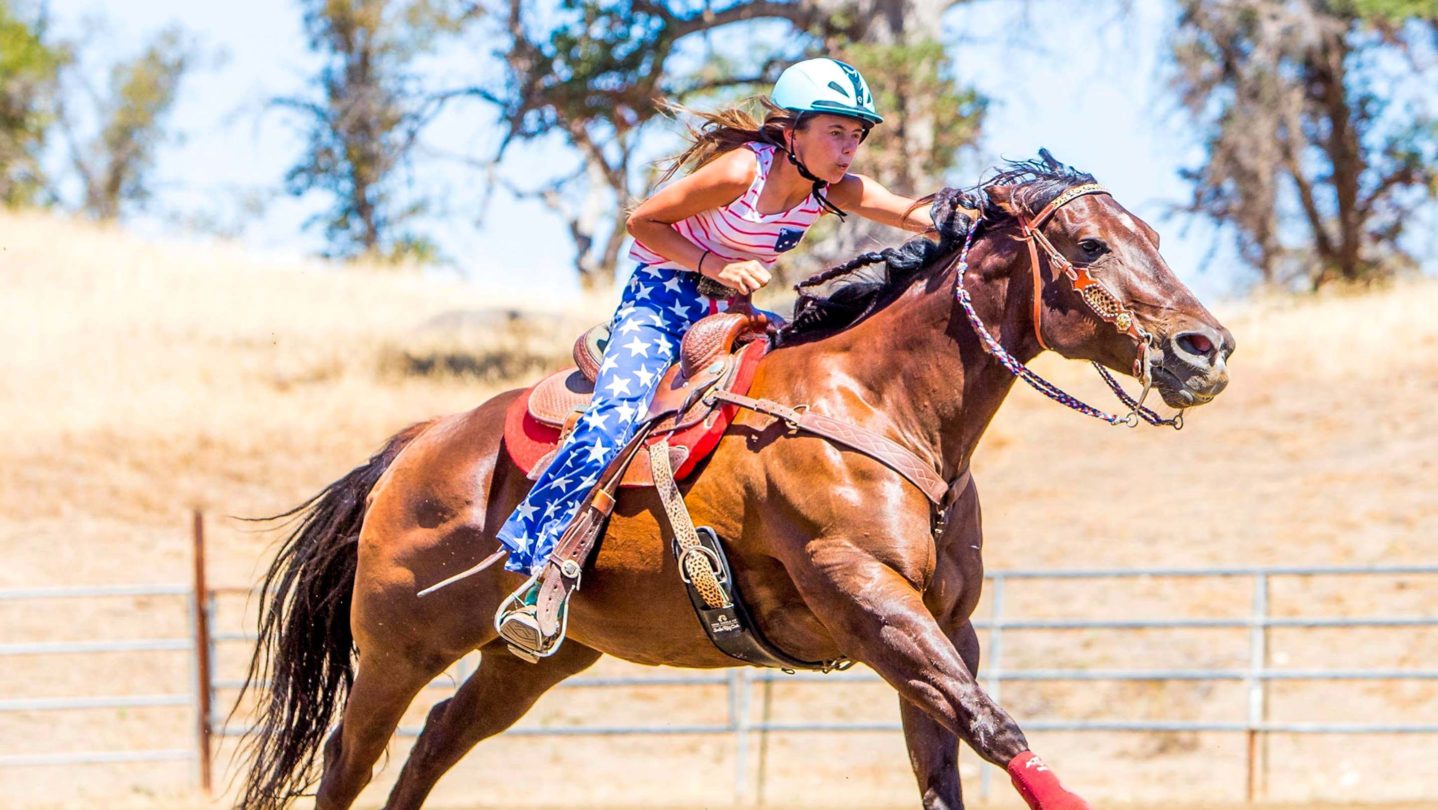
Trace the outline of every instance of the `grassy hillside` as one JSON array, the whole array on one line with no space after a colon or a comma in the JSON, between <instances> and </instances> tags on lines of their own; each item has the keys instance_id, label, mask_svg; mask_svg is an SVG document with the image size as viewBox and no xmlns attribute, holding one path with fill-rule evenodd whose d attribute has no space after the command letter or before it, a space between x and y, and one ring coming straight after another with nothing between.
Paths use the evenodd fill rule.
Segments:
<instances>
[{"instance_id":1,"label":"grassy hillside","mask_svg":"<svg viewBox=\"0 0 1438 810\"><path fill-rule=\"evenodd\" d=\"M108 581L169 572L133 571L75 547L133 545L154 528L175 526L176 516L193 505L237 515L271 514L354 465L388 435L414 419L471 406L505 385L503 379L556 365L567 352L563 338L587 319L575 311L540 312L532 319L514 320L510 312L520 301L496 299L473 285L432 281L380 268L339 270L319 263L259 261L227 247L158 246L109 230L36 216L0 215L0 339L6 347L0 365L10 395L0 399L0 417L8 428L1 437L0 537L7 543L47 551L0 574L4 582ZM415 368L463 359L468 376L415 373Z\"/></svg>"}]
</instances>

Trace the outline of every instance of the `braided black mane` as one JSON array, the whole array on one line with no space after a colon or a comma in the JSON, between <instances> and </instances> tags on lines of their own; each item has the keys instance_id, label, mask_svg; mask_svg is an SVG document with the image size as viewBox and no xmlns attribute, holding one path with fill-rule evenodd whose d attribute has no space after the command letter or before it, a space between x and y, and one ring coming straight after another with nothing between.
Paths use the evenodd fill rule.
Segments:
<instances>
[{"instance_id":1,"label":"braided black mane","mask_svg":"<svg viewBox=\"0 0 1438 810\"><path fill-rule=\"evenodd\" d=\"M1043 148L1039 160L1007 161L1007 167L979 185L967 189L945 188L931 196L931 217L939 240L918 236L899 246L862 254L846 263L816 274L795 286L798 295L792 320L778 331L777 347L820 339L845 330L895 301L916 279L927 276L945 264L941 260L960 249L971 228L996 225L1013 217L994 203L985 191L994 186L1012 186L1011 202L1032 216L1069 187L1094 182L1093 177L1057 161ZM977 223L969 213L973 211L981 212Z\"/></svg>"}]
</instances>

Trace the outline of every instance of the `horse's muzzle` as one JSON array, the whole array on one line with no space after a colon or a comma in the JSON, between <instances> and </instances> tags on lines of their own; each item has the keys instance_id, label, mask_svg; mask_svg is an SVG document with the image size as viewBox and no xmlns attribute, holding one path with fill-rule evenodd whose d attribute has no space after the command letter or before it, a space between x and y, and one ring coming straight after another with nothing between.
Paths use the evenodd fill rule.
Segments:
<instances>
[{"instance_id":1,"label":"horse's muzzle","mask_svg":"<svg viewBox=\"0 0 1438 810\"><path fill-rule=\"evenodd\" d=\"M1169 407L1186 408L1204 404L1215 398L1228 384L1227 360L1236 346L1233 336L1227 329L1217 325L1195 324L1163 341L1151 367L1154 386Z\"/></svg>"}]
</instances>

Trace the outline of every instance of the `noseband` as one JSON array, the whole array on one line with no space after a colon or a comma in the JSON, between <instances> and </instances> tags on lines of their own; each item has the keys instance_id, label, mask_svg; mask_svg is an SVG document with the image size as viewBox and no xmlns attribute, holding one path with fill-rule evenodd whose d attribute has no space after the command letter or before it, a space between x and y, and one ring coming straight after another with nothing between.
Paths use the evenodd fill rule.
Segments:
<instances>
[{"instance_id":1,"label":"noseband","mask_svg":"<svg viewBox=\"0 0 1438 810\"><path fill-rule=\"evenodd\" d=\"M1142 404L1152 388L1151 354L1154 340L1128 308L1083 266L1073 264L1052 245L1041 229L1062 206L1082 196L1111 194L1099 184L1091 183L1073 187L1060 194L1031 219L1022 212L1016 215L1021 231L1020 239L1027 244L1032 275L1033 325L1035 336L1042 351L1051 349L1042 333L1042 292L1044 288L1039 253L1040 247L1047 256L1056 278L1061 272L1094 315L1135 341L1138 350L1132 374L1144 384L1138 400L1130 397L1106 369L1095 361L1094 366L1111 390L1131 410L1124 417L1116 416L1083 403L1037 375L1006 351L983 325L963 284L968 266L967 258L978 224L971 225L959 258L956 285L956 296L979 335L985 348L1011 372L1045 395L1076 410L1115 425L1136 426L1140 419L1152 425L1169 425L1179 430L1183 425L1182 411L1167 420Z\"/></svg>"}]
</instances>

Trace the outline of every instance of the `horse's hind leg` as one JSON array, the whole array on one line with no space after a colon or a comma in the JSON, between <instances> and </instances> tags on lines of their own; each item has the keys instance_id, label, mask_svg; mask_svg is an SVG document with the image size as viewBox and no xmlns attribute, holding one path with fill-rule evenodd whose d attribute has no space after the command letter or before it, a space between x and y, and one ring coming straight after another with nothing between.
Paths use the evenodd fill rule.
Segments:
<instances>
[{"instance_id":1,"label":"horse's hind leg","mask_svg":"<svg viewBox=\"0 0 1438 810\"><path fill-rule=\"evenodd\" d=\"M350 807L372 776L374 764L383 752L403 714L414 698L443 668L443 663L435 661L428 665L391 651L386 654L365 654L362 650L355 680L348 697L341 722L326 745L324 773L316 797L316 810L341 810Z\"/></svg>"},{"instance_id":2,"label":"horse's hind leg","mask_svg":"<svg viewBox=\"0 0 1438 810\"><path fill-rule=\"evenodd\" d=\"M362 650L354 683L347 699L342 720L325 746L323 775L316 797L316 810L343 810L350 807L372 776L374 764L383 752L401 717L417 693L443 670L444 662L436 661L428 662L418 661L392 650L369 652Z\"/></svg>"},{"instance_id":3,"label":"horse's hind leg","mask_svg":"<svg viewBox=\"0 0 1438 810\"><path fill-rule=\"evenodd\" d=\"M542 694L565 679L590 667L602 654L569 640L553 655L536 664L524 663L507 652L505 642L495 641L482 648L481 664L452 697L436 705L430 712L420 737L413 748L385 807L389 810L419 808L440 777L480 741L507 729L527 712Z\"/></svg>"}]
</instances>

